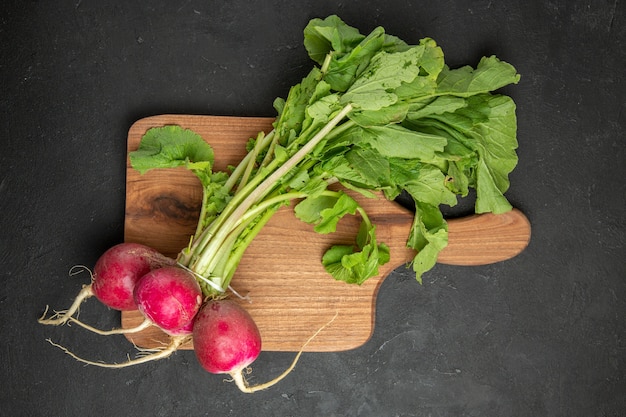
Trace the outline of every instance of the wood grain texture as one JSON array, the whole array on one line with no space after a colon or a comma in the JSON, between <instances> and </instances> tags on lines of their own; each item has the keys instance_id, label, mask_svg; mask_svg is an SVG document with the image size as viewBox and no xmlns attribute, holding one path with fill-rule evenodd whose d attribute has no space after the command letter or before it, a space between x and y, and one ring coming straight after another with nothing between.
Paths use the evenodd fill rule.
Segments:
<instances>
[{"instance_id":1,"label":"wood grain texture","mask_svg":"<svg viewBox=\"0 0 626 417\"><path fill-rule=\"evenodd\" d=\"M337 314L337 318L306 347L305 351L339 351L355 348L366 342L373 332L377 291L385 277L393 270L411 260L415 253L404 245L413 219L413 213L394 203L383 199L367 199L357 197L377 226L378 241L390 245L391 261L382 267L379 275L358 286L336 281L325 272L320 262L322 254L332 244L351 243L359 224L359 218L347 217L340 222L336 234L319 235L309 226L296 219L290 207L280 209L247 249L232 282L233 289L249 297L251 301L237 300L250 312L260 329L265 351L298 351L308 338ZM140 176L127 162L125 241L147 244L170 256L175 256L187 243L195 227L200 207L201 189L194 175L183 169L155 170ZM503 215L482 214L449 220L449 245L441 252L438 262L466 266L494 263L512 258L524 250L530 240L530 225L523 213L516 209ZM194 130L214 147L216 158L215 170L222 170L237 163L245 154L245 142L262 130L269 132L273 119L214 116L160 115L139 120L128 131L128 152L135 150L143 134L151 127L175 124ZM155 327L127 337L136 345L142 347L155 347L167 340L167 336ZM143 321L138 311L122 312L122 327L129 328Z\"/></svg>"}]
</instances>

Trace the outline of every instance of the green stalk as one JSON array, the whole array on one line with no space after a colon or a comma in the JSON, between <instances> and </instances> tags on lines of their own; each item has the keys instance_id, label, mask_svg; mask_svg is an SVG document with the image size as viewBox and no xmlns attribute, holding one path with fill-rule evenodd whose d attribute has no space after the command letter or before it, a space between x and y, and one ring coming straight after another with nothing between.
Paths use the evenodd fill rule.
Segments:
<instances>
[{"instance_id":1,"label":"green stalk","mask_svg":"<svg viewBox=\"0 0 626 417\"><path fill-rule=\"evenodd\" d=\"M274 152L275 147L279 139L279 136L273 133L275 133L274 129L271 133L273 134L272 140L270 142L265 156L259 167L261 168L267 166L272 159Z\"/></svg>"},{"instance_id":2,"label":"green stalk","mask_svg":"<svg viewBox=\"0 0 626 417\"><path fill-rule=\"evenodd\" d=\"M229 190L233 189L236 183L242 175L248 165L255 162L250 160L252 157L249 152L240 162L233 172L231 174L225 185L225 187ZM275 131L273 130L266 135L265 135L261 143L260 150L264 149L266 147L272 143L275 136Z\"/></svg>"},{"instance_id":3,"label":"green stalk","mask_svg":"<svg viewBox=\"0 0 626 417\"><path fill-rule=\"evenodd\" d=\"M222 229L224 224L232 217L240 204L245 201L249 194L253 192L258 185L262 182L265 177L262 173L265 172L267 175L280 166L280 161L274 159L267 168L263 172L259 172L246 186L237 192L219 216L212 222L210 226L205 229L200 236L196 239L192 243L186 265L188 266L197 261L201 254L210 250L206 247Z\"/></svg>"},{"instance_id":4,"label":"green stalk","mask_svg":"<svg viewBox=\"0 0 626 417\"><path fill-rule=\"evenodd\" d=\"M200 270L197 268L193 268L201 275L206 276L210 276L214 282L218 284L219 288L226 289L228 285L224 285L225 280L223 271L227 262L240 235L248 226L252 222L250 221L239 225L224 241L217 251L213 253L212 261L207 266L205 270Z\"/></svg>"},{"instance_id":5,"label":"green stalk","mask_svg":"<svg viewBox=\"0 0 626 417\"><path fill-rule=\"evenodd\" d=\"M227 259L227 261L223 271L223 284L222 288L227 288L230 284L238 265L242 258L247 247L251 244L254 239L267 223L274 215L277 209L270 208L266 210L262 217L257 221L252 229L248 233L245 242L239 244L235 250L230 255Z\"/></svg>"},{"instance_id":6,"label":"green stalk","mask_svg":"<svg viewBox=\"0 0 626 417\"><path fill-rule=\"evenodd\" d=\"M199 250L195 249L193 254L198 256L192 268L197 271L205 270L212 257L211 252L217 250L232 231L240 218L244 216L246 212L274 187L285 174L294 167L334 128L343 120L352 109L352 105L348 104L308 142L301 147L295 154L279 167L276 169L248 194L243 201L238 201L238 194L229 203L227 207L214 224L218 223L220 227L211 227L206 230L210 242ZM254 184L257 176L243 189L245 190ZM235 209L227 210L232 207Z\"/></svg>"},{"instance_id":7,"label":"green stalk","mask_svg":"<svg viewBox=\"0 0 626 417\"><path fill-rule=\"evenodd\" d=\"M204 227L205 220L206 214L206 208L209 197L209 194L206 187L203 187L202 200L201 209L198 222L194 236L196 236L200 235Z\"/></svg>"},{"instance_id":8,"label":"green stalk","mask_svg":"<svg viewBox=\"0 0 626 417\"><path fill-rule=\"evenodd\" d=\"M246 212L246 214L235 224L245 222L252 219L268 209L273 205L277 205L283 202L300 198L303 198L307 196L307 194L302 192L290 192L288 193L280 194L275 196L271 198L266 199Z\"/></svg>"},{"instance_id":9,"label":"green stalk","mask_svg":"<svg viewBox=\"0 0 626 417\"><path fill-rule=\"evenodd\" d=\"M262 148L262 140L264 136L264 132L259 132L256 140L255 145L251 152L248 153L251 155L247 164L246 168L240 181L237 189L236 193L245 186L252 172L256 162L256 160Z\"/></svg>"},{"instance_id":10,"label":"green stalk","mask_svg":"<svg viewBox=\"0 0 626 417\"><path fill-rule=\"evenodd\" d=\"M232 204L227 205L224 211L215 219L210 224L203 228L206 221L205 207L209 197L205 189L203 192L203 197L200 216L196 231L192 237L187 248L180 252L178 259L178 263L188 268L193 262L197 255L208 242L212 236L215 230L225 218L229 209L233 209ZM254 165L256 156L261 151L272 143L275 136L275 131L273 130L264 136L260 132L258 138L262 136L262 139L257 141L255 145L256 154L249 152L239 163L226 182L224 188L230 191L246 171ZM235 194L239 199L243 199L245 195L240 188ZM253 186L249 186L249 190L253 190Z\"/></svg>"},{"instance_id":11,"label":"green stalk","mask_svg":"<svg viewBox=\"0 0 626 417\"><path fill-rule=\"evenodd\" d=\"M306 197L308 194L301 192L291 192L283 194L278 194L271 198L265 200L261 203L248 211L242 220L242 224L248 225L253 220L257 218L253 228L248 231L244 241L240 242L227 258L225 265L220 269L222 281L221 288L228 288L233 277L236 271L237 267L247 248L266 224L273 216L280 206L282 202ZM358 206L358 211L369 228L372 224L364 209ZM339 196L340 192L327 190L321 195Z\"/></svg>"},{"instance_id":12,"label":"green stalk","mask_svg":"<svg viewBox=\"0 0 626 417\"><path fill-rule=\"evenodd\" d=\"M300 162L319 142L325 138L327 134L331 132L352 109L352 105L348 104L308 142L302 146L300 150L293 155L290 159L283 164L277 169L249 194L247 198L241 203L233 213L231 217L237 218L239 215L243 215L247 209L255 203L259 197L266 193L267 190L279 181L279 179Z\"/></svg>"},{"instance_id":13,"label":"green stalk","mask_svg":"<svg viewBox=\"0 0 626 417\"><path fill-rule=\"evenodd\" d=\"M324 74L326 73L331 62L332 56L332 52L328 52L330 53L327 53L320 69L320 71L323 75Z\"/></svg>"},{"instance_id":14,"label":"green stalk","mask_svg":"<svg viewBox=\"0 0 626 417\"><path fill-rule=\"evenodd\" d=\"M338 136L356 125L356 124L357 123L350 119L349 119L340 125L339 125L329 133L325 138L329 140L334 138Z\"/></svg>"},{"instance_id":15,"label":"green stalk","mask_svg":"<svg viewBox=\"0 0 626 417\"><path fill-rule=\"evenodd\" d=\"M194 268L201 273L206 272L213 274L219 274L217 271L221 262L225 262L229 255L231 248L244 230L259 216L265 212L272 211L276 211L273 207L278 208L281 203L297 198L301 198L307 195L303 193L292 192L290 193L278 194L271 198L264 200L258 205L254 206L233 224L232 231L219 246L216 245L213 250L207 249L206 266L201 269L198 267Z\"/></svg>"}]
</instances>

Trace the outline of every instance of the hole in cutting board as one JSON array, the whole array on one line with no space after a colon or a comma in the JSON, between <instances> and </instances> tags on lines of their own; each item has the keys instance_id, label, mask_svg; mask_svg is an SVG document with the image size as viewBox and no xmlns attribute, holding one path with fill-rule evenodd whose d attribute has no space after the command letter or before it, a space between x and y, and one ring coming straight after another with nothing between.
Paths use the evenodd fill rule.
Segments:
<instances>
[{"instance_id":1,"label":"hole in cutting board","mask_svg":"<svg viewBox=\"0 0 626 417\"><path fill-rule=\"evenodd\" d=\"M452 207L445 205L440 205L440 210L442 211L444 218L449 219L462 217L476 213L474 209L476 201L476 195L475 190L470 189L468 195L464 197L457 197L458 204ZM415 213L415 205L413 199L406 191L402 191L398 197L394 201L401 206Z\"/></svg>"}]
</instances>

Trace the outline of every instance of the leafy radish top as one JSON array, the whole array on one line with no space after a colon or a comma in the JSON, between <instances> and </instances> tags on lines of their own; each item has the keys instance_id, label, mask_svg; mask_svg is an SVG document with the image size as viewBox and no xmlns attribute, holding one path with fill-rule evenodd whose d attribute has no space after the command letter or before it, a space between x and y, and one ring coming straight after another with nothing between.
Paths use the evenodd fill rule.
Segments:
<instances>
[{"instance_id":1,"label":"leafy radish top","mask_svg":"<svg viewBox=\"0 0 626 417\"><path fill-rule=\"evenodd\" d=\"M433 39L425 38L414 46L388 34L380 27L365 35L347 25L336 15L323 19L313 19L304 30L304 45L315 65L303 80L291 88L286 98L277 98L273 104L278 114L272 131L250 140L247 156L229 173L211 171L215 155L210 146L195 133L174 125L147 130L138 150L130 154L131 165L143 173L154 168L185 166L197 175L203 187L203 203L197 230L190 243L179 255L178 262L196 274L206 295L218 295L227 288L246 247L279 207L295 199L300 201L295 208L296 217L313 225L318 233L333 233L338 220L347 214L362 216L362 225L353 245L331 247L321 260L327 271L336 279L359 284L378 273L378 267L389 260L389 248L376 240L376 228L358 202L343 192L329 189L330 184L337 183L368 196L374 191L382 191L387 199L394 199L404 190L415 201L415 220L406 245L418 251L412 263L417 280L436 263L438 254L447 244L447 226L439 205L456 205L458 196L466 196L471 188L476 189L475 211L501 213L512 209L504 194L509 186L508 176L517 164L515 104L511 98L493 91L520 80L515 68L493 56L482 58L475 69L469 66L452 69L445 64L443 52Z\"/></svg>"}]
</instances>

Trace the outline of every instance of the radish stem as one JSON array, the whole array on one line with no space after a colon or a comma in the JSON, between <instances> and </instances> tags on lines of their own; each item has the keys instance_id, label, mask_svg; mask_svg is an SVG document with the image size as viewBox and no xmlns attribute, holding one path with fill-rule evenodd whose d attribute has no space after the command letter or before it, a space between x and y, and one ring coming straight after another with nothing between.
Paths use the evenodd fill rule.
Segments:
<instances>
[{"instance_id":1,"label":"radish stem","mask_svg":"<svg viewBox=\"0 0 626 417\"><path fill-rule=\"evenodd\" d=\"M266 167L271 173L266 177L262 174L255 177L236 193L222 213L211 226L205 229L197 242L191 246L190 253L186 255L185 260L179 260L191 269L198 272L202 275L213 275L210 265L214 264L215 254L228 238L230 234L237 226L250 208L267 195L276 185L280 183L280 179L301 161L353 110L352 105L347 104L322 128L318 132L284 163L280 164L280 160L274 160ZM220 288L227 287L228 282L222 282Z\"/></svg>"}]
</instances>

